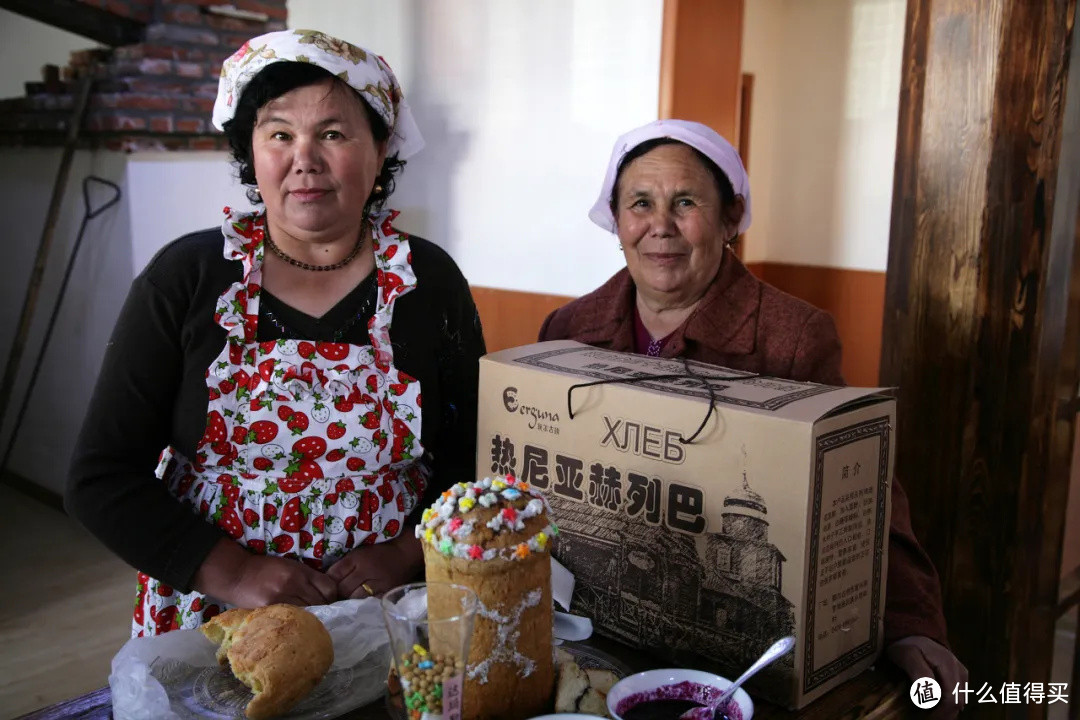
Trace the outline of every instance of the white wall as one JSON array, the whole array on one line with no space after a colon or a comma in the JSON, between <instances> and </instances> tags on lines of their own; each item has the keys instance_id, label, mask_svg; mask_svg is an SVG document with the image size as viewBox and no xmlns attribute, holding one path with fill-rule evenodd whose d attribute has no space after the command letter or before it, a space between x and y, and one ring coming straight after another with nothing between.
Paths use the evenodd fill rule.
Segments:
<instances>
[{"instance_id":1,"label":"white wall","mask_svg":"<svg viewBox=\"0 0 1080 720\"><path fill-rule=\"evenodd\" d=\"M742 72L754 74L750 129L750 150L747 160L753 206L752 225L743 240L744 260L751 262L766 261L770 256L770 242L774 235L776 210L771 189L772 180L782 171L777 154L777 139L782 131L781 102L781 82L784 75L783 54L786 0L751 0L745 5L742 50Z\"/></svg>"},{"instance_id":2,"label":"white wall","mask_svg":"<svg viewBox=\"0 0 1080 720\"><path fill-rule=\"evenodd\" d=\"M132 277L129 215L126 199L89 223L64 302L8 468L56 492L61 491L75 437L78 433L110 331ZM0 273L0 363L7 361L47 212L61 152L56 149L6 149L0 156L0 216L5 218L6 255ZM83 214L82 177L93 174L123 185L125 158L117 153L77 152L72 163L70 179L58 219L34 318L13 395L0 432L0 454L7 448L17 410L21 405ZM92 194L95 208L106 200L110 192Z\"/></svg>"},{"instance_id":3,"label":"white wall","mask_svg":"<svg viewBox=\"0 0 1080 720\"><path fill-rule=\"evenodd\" d=\"M161 247L178 237L197 230L222 226L224 206L248 208L250 204L226 152L163 152L136 153L128 157L126 177L131 209L130 220L132 236L132 271L137 274Z\"/></svg>"},{"instance_id":4,"label":"white wall","mask_svg":"<svg viewBox=\"0 0 1080 720\"><path fill-rule=\"evenodd\" d=\"M906 0L832 0L823 3L800 0L748 0L743 43L743 71L756 75L751 128L750 171L755 213L746 248L750 260L882 271L886 268Z\"/></svg>"},{"instance_id":5,"label":"white wall","mask_svg":"<svg viewBox=\"0 0 1080 720\"><path fill-rule=\"evenodd\" d=\"M0 8L0 89L0 98L24 96L24 83L28 81L38 82L42 80L42 67L47 64L65 66L72 51L88 49L101 46L96 41L58 29Z\"/></svg>"},{"instance_id":6,"label":"white wall","mask_svg":"<svg viewBox=\"0 0 1080 720\"><path fill-rule=\"evenodd\" d=\"M0 454L6 450L42 341L65 268L83 217L82 182L89 175L99 176L121 185L122 201L88 223L73 273L10 462L11 471L60 493L74 440L79 430L111 331L131 282L157 250L172 239L197 229L221 225L223 204L248 205L223 153L138 153L131 155L103 151L75 153L29 337L11 403L0 426ZM0 271L0 363L7 361L44 224L61 154L60 149L6 149L0 159L0 216L5 217L8 254ZM91 207L100 207L112 193L95 184Z\"/></svg>"},{"instance_id":7,"label":"white wall","mask_svg":"<svg viewBox=\"0 0 1080 720\"><path fill-rule=\"evenodd\" d=\"M624 131L657 118L662 0L546 0L457 0L450 2L359 0L291 0L289 26L321 29L378 52L394 67L429 145L409 162L391 204L402 211L400 226L445 246L474 285L578 296L595 288L624 264L614 237L588 222L587 212L598 194L614 139Z\"/></svg>"}]
</instances>

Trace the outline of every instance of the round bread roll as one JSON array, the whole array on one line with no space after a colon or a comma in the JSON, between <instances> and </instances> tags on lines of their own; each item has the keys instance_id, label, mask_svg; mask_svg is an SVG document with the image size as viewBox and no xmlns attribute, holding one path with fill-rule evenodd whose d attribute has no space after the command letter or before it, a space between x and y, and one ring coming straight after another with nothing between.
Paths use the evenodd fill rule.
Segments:
<instances>
[{"instance_id":1,"label":"round bread roll","mask_svg":"<svg viewBox=\"0 0 1080 720\"><path fill-rule=\"evenodd\" d=\"M246 707L245 715L253 720L272 718L286 713L315 688L332 665L334 656L331 637L320 620L303 608L285 604L276 604L252 610L238 608L223 613L200 627L204 635L218 645L217 658L222 665L227 663L235 677L253 690L254 696Z\"/></svg>"}]
</instances>

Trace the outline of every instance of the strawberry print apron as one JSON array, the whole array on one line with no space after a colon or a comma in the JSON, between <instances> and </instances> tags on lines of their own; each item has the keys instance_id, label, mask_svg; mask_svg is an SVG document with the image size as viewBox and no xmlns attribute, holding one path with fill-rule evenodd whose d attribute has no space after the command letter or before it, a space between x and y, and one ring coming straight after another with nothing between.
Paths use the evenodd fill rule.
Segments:
<instances>
[{"instance_id":1,"label":"strawberry print apron","mask_svg":"<svg viewBox=\"0 0 1080 720\"><path fill-rule=\"evenodd\" d=\"M407 236L390 228L396 211L372 217L378 288L374 317L369 322L370 346L292 340L256 341L266 216L226 210L224 257L243 262L244 277L220 296L214 320L228 332L226 345L206 373L209 396L206 430L192 459L168 448L162 455L157 474L177 498L253 553L295 558L319 569L326 569L354 548L397 538L405 521L423 494L431 474L420 443L421 391L419 382L395 367L389 332L395 301L416 286ZM195 592L183 593L140 572L132 636L159 634L178 628L195 628L227 608L222 602Z\"/></svg>"}]
</instances>

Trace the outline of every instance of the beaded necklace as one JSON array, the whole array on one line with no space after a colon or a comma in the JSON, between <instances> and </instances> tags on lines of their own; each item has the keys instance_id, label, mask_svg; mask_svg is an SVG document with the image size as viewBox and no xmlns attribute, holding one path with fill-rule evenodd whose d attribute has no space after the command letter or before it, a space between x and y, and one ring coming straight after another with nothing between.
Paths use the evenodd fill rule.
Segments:
<instances>
[{"instance_id":1,"label":"beaded necklace","mask_svg":"<svg viewBox=\"0 0 1080 720\"><path fill-rule=\"evenodd\" d=\"M300 261L288 255L277 246L270 235L268 229L265 235L265 245L278 257L285 262L296 267L309 271L323 272L336 270L346 266L356 257L363 246L367 228L366 219L361 226L361 230L355 245L348 255L338 262L326 265L314 265Z\"/></svg>"}]
</instances>

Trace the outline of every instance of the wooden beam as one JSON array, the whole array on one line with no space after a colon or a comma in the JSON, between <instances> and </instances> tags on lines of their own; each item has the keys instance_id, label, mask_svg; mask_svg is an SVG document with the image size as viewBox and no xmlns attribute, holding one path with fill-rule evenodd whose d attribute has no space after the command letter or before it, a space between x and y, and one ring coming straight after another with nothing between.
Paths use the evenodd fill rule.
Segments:
<instances>
[{"instance_id":1,"label":"wooden beam","mask_svg":"<svg viewBox=\"0 0 1080 720\"><path fill-rule=\"evenodd\" d=\"M145 25L137 21L76 0L0 0L0 7L60 29L83 36L89 39L111 47L134 44L142 39Z\"/></svg>"},{"instance_id":2,"label":"wooden beam","mask_svg":"<svg viewBox=\"0 0 1080 720\"><path fill-rule=\"evenodd\" d=\"M709 125L733 144L737 144L738 114L741 73L741 51L745 0L664 0L658 117L691 120Z\"/></svg>"},{"instance_id":3,"label":"wooden beam","mask_svg":"<svg viewBox=\"0 0 1080 720\"><path fill-rule=\"evenodd\" d=\"M676 67L676 48L678 44L678 23L680 0L664 0L663 9L661 56L659 85L658 117L663 119L676 117L673 113L674 102Z\"/></svg>"},{"instance_id":4,"label":"wooden beam","mask_svg":"<svg viewBox=\"0 0 1080 720\"><path fill-rule=\"evenodd\" d=\"M737 145L744 167L749 175L750 167L751 126L753 102L754 75L750 73L742 73L740 85L738 141Z\"/></svg>"},{"instance_id":5,"label":"wooden beam","mask_svg":"<svg viewBox=\"0 0 1080 720\"><path fill-rule=\"evenodd\" d=\"M1075 413L1070 410L1080 376L1080 254L1076 253L1080 204L1080 68L1068 64L1080 56L1073 23L1077 0L979 0L909 0L903 61L893 209L885 303L881 383L899 386L897 474L910 494L914 527L941 572L951 642L974 682L1047 682L1050 674ZM1009 717L1036 717L1041 708L1031 705Z\"/></svg>"},{"instance_id":6,"label":"wooden beam","mask_svg":"<svg viewBox=\"0 0 1080 720\"><path fill-rule=\"evenodd\" d=\"M738 137L737 148L748 176L750 172L750 142L753 96L754 75L749 73L742 73L740 83ZM737 257L742 260L744 256L747 237L745 233L739 236L738 242L734 244L733 249Z\"/></svg>"}]
</instances>

